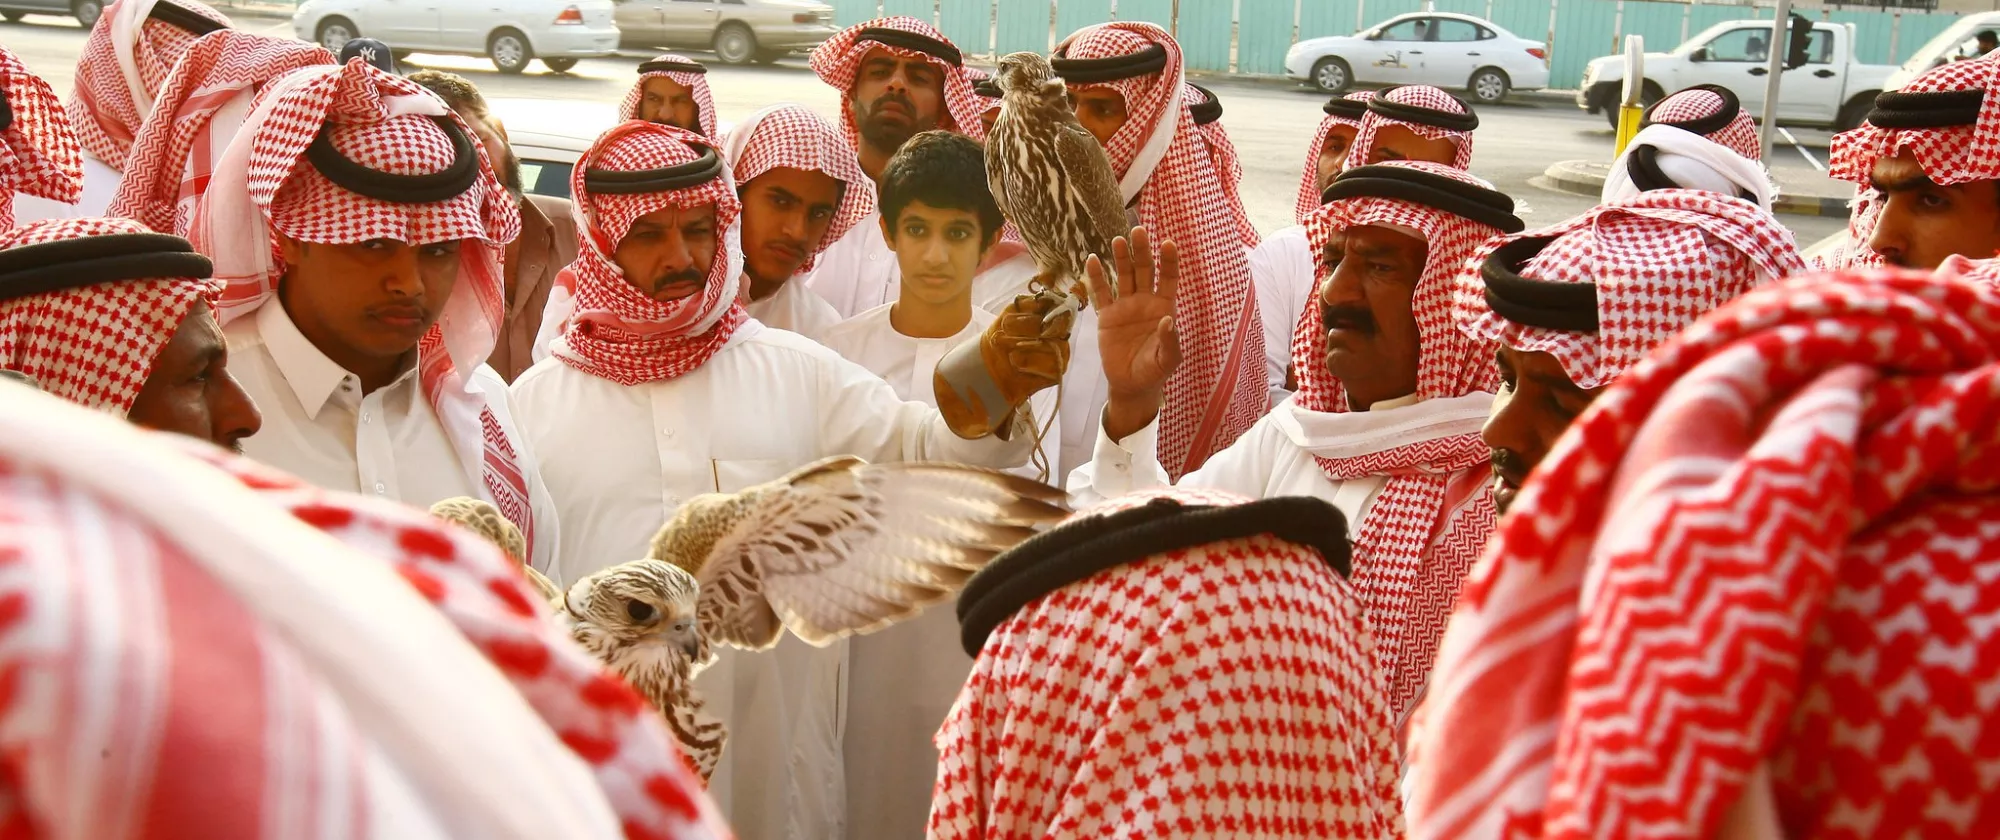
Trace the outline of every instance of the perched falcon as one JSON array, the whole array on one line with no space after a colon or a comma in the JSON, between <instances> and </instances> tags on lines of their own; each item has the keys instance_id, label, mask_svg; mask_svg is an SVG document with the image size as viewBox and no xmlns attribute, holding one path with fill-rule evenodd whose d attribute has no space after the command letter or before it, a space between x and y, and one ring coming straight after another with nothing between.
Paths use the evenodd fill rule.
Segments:
<instances>
[{"instance_id":1,"label":"perched falcon","mask_svg":"<svg viewBox=\"0 0 2000 840\"><path fill-rule=\"evenodd\" d=\"M837 457L812 464L784 478L734 494L707 494L690 499L656 535L646 558L614 566L577 581L555 601L558 616L574 639L619 673L658 708L704 778L714 770L727 734L722 722L706 713L691 679L712 660L712 644L759 650L774 646L786 629L814 646L879 629L953 597L969 577L1000 552L1066 516L1063 491L1017 476L971 467L923 463L869 464L855 457Z\"/></svg>"},{"instance_id":2,"label":"perched falcon","mask_svg":"<svg viewBox=\"0 0 2000 840\"><path fill-rule=\"evenodd\" d=\"M1096 253L1110 271L1111 242L1129 230L1119 181L1102 146L1076 118L1066 87L1045 58L1033 52L1017 52L1002 58L995 78L1002 95L1001 111L987 137L988 186L1005 217L1016 227L1035 261L1039 286L1075 294L1081 301L1085 259Z\"/></svg>"}]
</instances>

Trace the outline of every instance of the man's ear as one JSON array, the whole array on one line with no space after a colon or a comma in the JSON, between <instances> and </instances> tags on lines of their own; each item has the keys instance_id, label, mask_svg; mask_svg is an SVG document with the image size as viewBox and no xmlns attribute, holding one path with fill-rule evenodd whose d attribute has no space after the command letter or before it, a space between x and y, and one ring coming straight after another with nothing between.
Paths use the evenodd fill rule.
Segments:
<instances>
[{"instance_id":1,"label":"man's ear","mask_svg":"<svg viewBox=\"0 0 2000 840\"><path fill-rule=\"evenodd\" d=\"M282 258L287 265L298 265L304 257L309 246L309 243L298 241L274 230L273 235L277 240Z\"/></svg>"},{"instance_id":2,"label":"man's ear","mask_svg":"<svg viewBox=\"0 0 2000 840\"><path fill-rule=\"evenodd\" d=\"M1004 222L1002 228L997 228L986 234L982 241L980 251L980 259L982 263L997 245L1001 239L1004 227Z\"/></svg>"},{"instance_id":3,"label":"man's ear","mask_svg":"<svg viewBox=\"0 0 2000 840\"><path fill-rule=\"evenodd\" d=\"M878 221L884 241L892 253L896 251L896 238L894 234L894 222L887 214L878 216Z\"/></svg>"}]
</instances>

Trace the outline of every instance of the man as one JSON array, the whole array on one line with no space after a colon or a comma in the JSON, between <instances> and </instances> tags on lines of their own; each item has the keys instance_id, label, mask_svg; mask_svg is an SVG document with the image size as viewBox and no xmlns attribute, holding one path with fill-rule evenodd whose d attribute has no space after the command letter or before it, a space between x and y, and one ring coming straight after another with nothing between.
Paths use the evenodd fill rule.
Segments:
<instances>
[{"instance_id":1,"label":"man","mask_svg":"<svg viewBox=\"0 0 2000 840\"><path fill-rule=\"evenodd\" d=\"M1810 276L1756 289L1682 333L1613 385L1503 519L1454 613L1411 762L1409 836L1981 837L2000 821L2000 808L1973 779L1993 764L2000 704L1987 686L2000 643L1992 633L2000 591L1989 569L2000 548L1992 524L2000 514L1988 464L1995 456L2000 294L1984 280L1947 271L1935 277L1908 272Z\"/></svg>"},{"instance_id":2,"label":"man","mask_svg":"<svg viewBox=\"0 0 2000 840\"><path fill-rule=\"evenodd\" d=\"M393 75L401 74L394 52L387 44L372 38L355 38L345 42L336 61L342 64L358 58L384 72Z\"/></svg>"},{"instance_id":3,"label":"man","mask_svg":"<svg viewBox=\"0 0 2000 840\"><path fill-rule=\"evenodd\" d=\"M1789 231L1766 212L1743 201L1693 190L1656 190L1616 204L1602 205L1559 225L1489 242L1474 259L1481 271L1462 273L1456 320L1473 340L1499 343L1497 358L1502 383L1481 436L1492 451L1496 509L1505 512L1526 480L1577 416L1602 392L1653 349L1702 316L1755 287L1807 270Z\"/></svg>"},{"instance_id":4,"label":"man","mask_svg":"<svg viewBox=\"0 0 2000 840\"><path fill-rule=\"evenodd\" d=\"M629 689L549 624L509 557L417 511L318 489L192 440L154 434L12 383L0 382L0 553L8 559L0 590L12 613L0 632L0 663L12 692L0 712L10 835L21 837L310 837L337 825L340 836L378 838L655 838L705 840L729 836L656 715Z\"/></svg>"},{"instance_id":5,"label":"man","mask_svg":"<svg viewBox=\"0 0 2000 840\"><path fill-rule=\"evenodd\" d=\"M492 113L479 90L469 81L455 74L428 69L409 74L410 79L440 97L474 132L520 213L521 232L502 252L505 310L503 329L487 363L506 381L510 383L534 364L533 350L555 276L575 259L578 247L572 202L563 198L525 193L519 159L512 149L503 123Z\"/></svg>"},{"instance_id":6,"label":"man","mask_svg":"<svg viewBox=\"0 0 2000 840\"><path fill-rule=\"evenodd\" d=\"M706 77L706 66L695 60L671 53L660 55L641 64L637 81L620 104L619 115L621 120L639 119L684 128L710 138L718 138L715 109Z\"/></svg>"},{"instance_id":7,"label":"man","mask_svg":"<svg viewBox=\"0 0 2000 840\"><path fill-rule=\"evenodd\" d=\"M1982 30L1976 37L1976 48L1980 56L1984 56L2000 48L2000 34L1992 30Z\"/></svg>"},{"instance_id":8,"label":"man","mask_svg":"<svg viewBox=\"0 0 2000 840\"><path fill-rule=\"evenodd\" d=\"M928 835L932 840L1014 837L1153 837L1386 838L1401 834L1401 809L1396 787L1397 752L1359 593L1347 580L1346 523L1336 508L1318 499L1291 498L1249 502L1218 492L1173 490L1129 497L1094 508L1013 549L975 576L959 602L964 650L979 657L961 698L937 736L943 756Z\"/></svg>"},{"instance_id":9,"label":"man","mask_svg":"<svg viewBox=\"0 0 2000 840\"><path fill-rule=\"evenodd\" d=\"M1018 427L1008 439L963 440L948 429L936 409L900 400L886 383L814 342L752 321L740 304L740 257L725 247L741 209L726 168L701 136L674 127L635 121L611 129L580 159L571 176L585 238L577 262L564 272L552 302L551 355L513 383L513 397L562 516L570 518L551 578L564 585L600 568L644 555L652 534L683 502L701 493L740 491L825 457L850 454L869 460L942 460L1006 468L1026 462L1032 437ZM788 637L766 653L728 651L700 676L700 688L731 729L730 741L710 786L740 837L750 839L838 837L844 803L838 722L845 646L814 648ZM1023 346L1023 363L1051 361Z\"/></svg>"},{"instance_id":10,"label":"man","mask_svg":"<svg viewBox=\"0 0 2000 840\"><path fill-rule=\"evenodd\" d=\"M75 87L67 110L84 152L83 193L74 215L102 216L117 190L132 144L172 70L199 37L233 26L228 18L196 0L127 0L111 5L97 21L83 47L75 72Z\"/></svg>"},{"instance_id":11,"label":"man","mask_svg":"<svg viewBox=\"0 0 2000 840\"><path fill-rule=\"evenodd\" d=\"M842 127L864 173L879 182L883 166L905 141L923 131L941 129L983 138L981 116L988 104L972 90L978 72L965 67L959 50L932 26L910 17L876 19L844 30L811 51L810 64L821 80L842 93ZM826 248L807 284L845 320L893 301L899 287L895 256L882 239L878 217L872 214L857 222L847 235ZM984 264L975 288L997 290L990 298L1005 298L1023 292L1036 271L1018 243L1003 241Z\"/></svg>"},{"instance_id":12,"label":"man","mask_svg":"<svg viewBox=\"0 0 2000 840\"><path fill-rule=\"evenodd\" d=\"M0 366L32 377L43 391L83 406L121 415L142 426L186 435L237 451L262 425L258 409L229 370L229 352L213 310L222 285L211 279L210 262L177 237L150 233L142 225L124 219L44 220L0 234Z\"/></svg>"},{"instance_id":13,"label":"man","mask_svg":"<svg viewBox=\"0 0 2000 840\"><path fill-rule=\"evenodd\" d=\"M1279 405L1291 396L1290 339L1293 328L1315 290L1318 261L1305 234L1304 222L1320 206L1322 194L1342 170L1350 147L1366 115L1366 102L1374 96L1374 91L1359 91L1329 99L1323 106L1325 115L1308 149L1295 208L1295 224L1267 235L1247 256L1264 332L1266 371L1272 406Z\"/></svg>"},{"instance_id":14,"label":"man","mask_svg":"<svg viewBox=\"0 0 2000 840\"><path fill-rule=\"evenodd\" d=\"M2000 164L2000 158L1987 152L1980 138L2000 128L2000 118L1982 106L2000 71L2000 56L1938 66L1907 84L1901 91L1881 94L1862 127L1836 135L1830 156L1830 176L1880 195L1879 200L1858 202L1855 218L1872 217L1873 229L1857 231L1866 235L1865 248L1852 259L1861 264L1879 263L1930 270L1953 254L1982 259L2000 252Z\"/></svg>"},{"instance_id":15,"label":"man","mask_svg":"<svg viewBox=\"0 0 2000 840\"><path fill-rule=\"evenodd\" d=\"M196 40L157 92L151 112L139 128L128 153L125 171L107 213L137 220L156 231L184 237L190 235L194 208L211 183L216 163L239 132L260 91L272 81L298 68L328 64L328 54L316 45L225 28Z\"/></svg>"},{"instance_id":16,"label":"man","mask_svg":"<svg viewBox=\"0 0 2000 840\"><path fill-rule=\"evenodd\" d=\"M1459 169L1469 169L1473 148L1473 133L1479 123L1476 113L1463 100L1438 88L1426 85L1405 85L1382 90L1367 102L1367 112L1348 152L1345 165L1350 168L1398 160L1427 161L1450 165Z\"/></svg>"},{"instance_id":17,"label":"man","mask_svg":"<svg viewBox=\"0 0 2000 840\"><path fill-rule=\"evenodd\" d=\"M71 206L81 193L81 154L75 134L59 101L48 83L28 70L15 54L0 46L0 95L8 105L7 117L0 124L0 149L6 152L6 162L0 172L0 231L14 226L16 215L37 218L55 215Z\"/></svg>"},{"instance_id":18,"label":"man","mask_svg":"<svg viewBox=\"0 0 2000 840\"><path fill-rule=\"evenodd\" d=\"M1184 98L1181 56L1177 43L1161 28L1146 23L1118 22L1085 28L1060 44L1051 63L1068 84L1081 122L1105 148L1126 200L1154 241L1175 244L1182 274L1193 281L1176 300L1173 325L1186 356L1151 411L1160 415L1157 460L1173 479L1197 469L1214 453L1224 449L1266 412L1269 394L1264 369L1263 333L1252 291L1241 225L1233 212L1216 212L1230 207L1221 184L1227 173L1217 172ZM1064 445L1080 452L1098 436L1096 405L1064 423Z\"/></svg>"},{"instance_id":19,"label":"man","mask_svg":"<svg viewBox=\"0 0 2000 840\"><path fill-rule=\"evenodd\" d=\"M1742 108L1736 94L1727 87L1711 84L1699 84L1675 92L1648 107L1642 117L1641 130L1656 125L1667 125L1707 138L1752 161L1761 161L1761 147L1754 118Z\"/></svg>"},{"instance_id":20,"label":"man","mask_svg":"<svg viewBox=\"0 0 2000 840\"><path fill-rule=\"evenodd\" d=\"M215 168L213 183L194 211L193 238L227 284L219 307L238 376L266 416L263 431L244 442L247 454L325 488L371 495L421 508L464 495L492 502L528 536L534 562L551 563L558 540L557 523L527 440L515 431L503 381L483 364L502 328L501 250L518 233L519 215L466 126L444 103L413 82L358 62L302 68L271 84Z\"/></svg>"},{"instance_id":21,"label":"man","mask_svg":"<svg viewBox=\"0 0 2000 840\"><path fill-rule=\"evenodd\" d=\"M1367 605L1385 663L1385 690L1399 722L1421 694L1445 615L1493 520L1487 448L1477 438L1498 384L1491 344L1464 336L1451 321L1456 275L1478 246L1493 236L1521 230L1510 199L1464 171L1429 162L1400 162L1349 170L1336 180L1306 228L1326 267L1316 304L1301 315L1292 347L1299 391L1199 470L1178 479L1179 486L1216 489L1256 498L1304 494L1332 501L1347 518L1355 548L1355 579ZM1110 390L1091 463L1069 476L1069 489L1080 501L1117 496L1169 480L1153 457L1161 388L1179 361L1165 316L1175 311L1173 273L1163 267L1157 293L1142 248L1134 248L1130 267L1120 260L1115 301L1093 276L1093 305L1099 307L1098 335Z\"/></svg>"},{"instance_id":22,"label":"man","mask_svg":"<svg viewBox=\"0 0 2000 840\"><path fill-rule=\"evenodd\" d=\"M763 109L733 128L722 151L741 199L741 247L748 313L766 325L795 332L818 341L841 319L832 307L805 285L804 278L820 255L875 209L875 183L864 175L837 130L804 106L785 104Z\"/></svg>"}]
</instances>

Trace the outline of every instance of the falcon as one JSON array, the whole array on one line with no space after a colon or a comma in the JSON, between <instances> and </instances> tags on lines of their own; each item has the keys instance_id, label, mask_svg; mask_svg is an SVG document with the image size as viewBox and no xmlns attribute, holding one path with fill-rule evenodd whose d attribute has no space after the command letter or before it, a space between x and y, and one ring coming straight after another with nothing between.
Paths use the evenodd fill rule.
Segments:
<instances>
[{"instance_id":1,"label":"falcon","mask_svg":"<svg viewBox=\"0 0 2000 840\"><path fill-rule=\"evenodd\" d=\"M1085 260L1094 253L1109 267L1112 240L1127 233L1127 217L1119 181L1102 146L1077 119L1065 85L1045 58L1033 52L1016 52L1001 59L995 81L1001 92L1001 111L988 134L986 159L989 187L1003 214L1018 230L1037 266L1037 287L1064 290L1081 301Z\"/></svg>"},{"instance_id":2,"label":"falcon","mask_svg":"<svg viewBox=\"0 0 2000 840\"><path fill-rule=\"evenodd\" d=\"M771 649L786 630L816 647L886 627L954 597L970 576L1001 552L1067 516L1064 492L1022 477L968 466L926 463L871 464L847 455L817 462L778 480L731 494L706 494L689 499L654 537L646 557L589 574L552 599L556 619L572 638L623 677L659 710L704 780L714 771L728 734L722 721L706 712L692 679L713 660L715 644L753 650Z\"/></svg>"}]
</instances>

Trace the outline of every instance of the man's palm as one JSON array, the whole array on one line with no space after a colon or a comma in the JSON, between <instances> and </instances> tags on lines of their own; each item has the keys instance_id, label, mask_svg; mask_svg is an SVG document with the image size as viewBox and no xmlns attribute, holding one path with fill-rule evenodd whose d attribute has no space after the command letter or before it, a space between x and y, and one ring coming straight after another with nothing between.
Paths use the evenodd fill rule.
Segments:
<instances>
[{"instance_id":1,"label":"man's palm","mask_svg":"<svg viewBox=\"0 0 2000 840\"><path fill-rule=\"evenodd\" d=\"M1138 395L1160 390L1181 361L1177 336L1172 320L1178 275L1177 253L1172 242L1163 244L1156 282L1151 249L1144 228L1134 228L1129 245L1124 238L1114 241L1115 293L1111 278L1105 277L1102 263L1094 257L1085 266L1094 305L1098 311L1097 331L1100 355L1109 390L1114 395Z\"/></svg>"}]
</instances>

